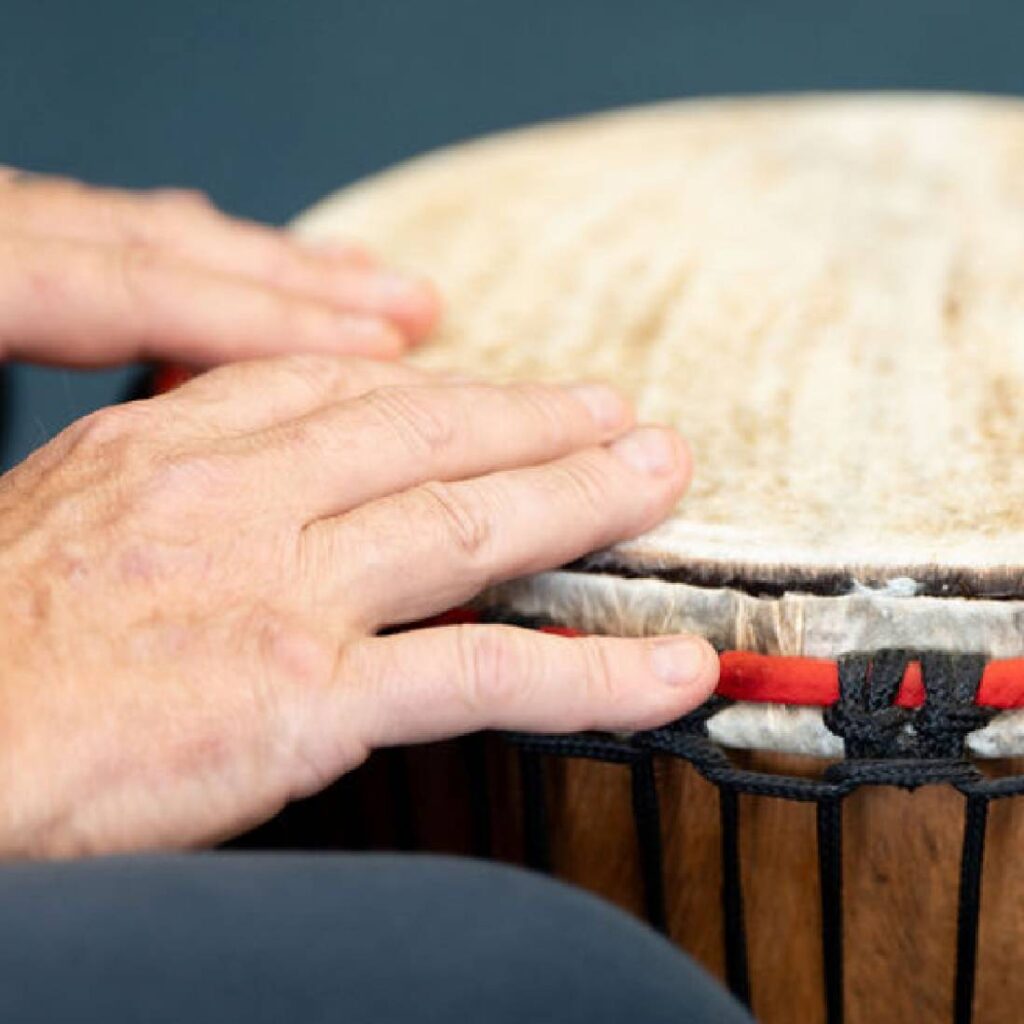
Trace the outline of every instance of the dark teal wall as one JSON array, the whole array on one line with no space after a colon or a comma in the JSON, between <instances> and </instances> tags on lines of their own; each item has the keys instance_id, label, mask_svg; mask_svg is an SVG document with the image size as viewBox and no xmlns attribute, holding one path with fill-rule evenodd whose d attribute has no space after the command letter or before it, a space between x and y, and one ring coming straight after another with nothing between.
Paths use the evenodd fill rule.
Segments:
<instances>
[{"instance_id":1,"label":"dark teal wall","mask_svg":"<svg viewBox=\"0 0 1024 1024\"><path fill-rule=\"evenodd\" d=\"M277 223L346 181L430 147L510 125L656 98L702 94L834 88L953 88L1015 93L1024 90L1024 3L956 0L896 0L840 3L835 0L631 0L520 0L293 0L87 2L83 0L0 0L0 162L131 186L173 183L204 188L227 209ZM72 418L118 395L124 373L81 374L16 367L4 462L10 465Z\"/></svg>"}]
</instances>

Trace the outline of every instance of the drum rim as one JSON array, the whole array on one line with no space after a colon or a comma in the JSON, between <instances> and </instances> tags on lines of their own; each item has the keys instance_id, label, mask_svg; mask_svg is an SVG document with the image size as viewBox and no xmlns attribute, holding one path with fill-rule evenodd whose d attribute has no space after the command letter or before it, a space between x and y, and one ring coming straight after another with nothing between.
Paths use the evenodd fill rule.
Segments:
<instances>
[{"instance_id":1,"label":"drum rim","mask_svg":"<svg viewBox=\"0 0 1024 1024\"><path fill-rule=\"evenodd\" d=\"M628 579L649 578L711 590L731 590L757 597L776 597L796 593L828 598L867 593L895 596L957 599L1024 600L1024 565L975 566L960 562L938 563L901 563L886 565L875 563L814 562L777 564L762 562L667 555L655 548L642 546L644 537L634 545L624 545L586 557L564 568L572 572L596 572Z\"/></svg>"}]
</instances>

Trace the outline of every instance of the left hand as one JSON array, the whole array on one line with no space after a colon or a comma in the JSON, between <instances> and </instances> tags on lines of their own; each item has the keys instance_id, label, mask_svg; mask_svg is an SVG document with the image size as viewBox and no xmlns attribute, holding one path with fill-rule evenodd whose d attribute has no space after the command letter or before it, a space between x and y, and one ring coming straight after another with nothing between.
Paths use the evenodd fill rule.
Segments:
<instances>
[{"instance_id":1,"label":"left hand","mask_svg":"<svg viewBox=\"0 0 1024 1024\"><path fill-rule=\"evenodd\" d=\"M260 356L300 352L394 358L426 334L437 319L440 304L429 283L380 267L366 251L353 243L314 248L272 228L225 216L201 194L177 189L139 193L91 187L63 178L27 175L0 166L0 357L77 366L107 365L142 358L168 359L202 366Z\"/></svg>"}]
</instances>

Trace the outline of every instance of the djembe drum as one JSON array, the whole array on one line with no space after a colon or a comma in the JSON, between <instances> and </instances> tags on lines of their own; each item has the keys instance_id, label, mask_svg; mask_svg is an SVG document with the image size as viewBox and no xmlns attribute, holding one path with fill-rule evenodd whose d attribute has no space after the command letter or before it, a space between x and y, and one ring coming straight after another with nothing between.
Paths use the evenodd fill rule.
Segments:
<instances>
[{"instance_id":1,"label":"djembe drum","mask_svg":"<svg viewBox=\"0 0 1024 1024\"><path fill-rule=\"evenodd\" d=\"M420 364L488 377L608 378L635 400L641 418L673 423L691 440L697 469L691 491L670 520L647 535L553 572L493 588L466 614L530 626L627 635L696 631L722 650L722 681L713 701L685 719L643 734L494 738L469 778L491 852L548 869L642 913L727 981L763 1021L842 1021L1016 1021L1024 991L1024 874L1018 864L1022 826L1016 758L1024 747L1024 555L1024 327L1024 104L989 99L868 97L677 103L525 130L430 155L330 198L298 221L308 238L362 237L393 261L434 277L448 300L439 337L413 357ZM435 763L434 808L456 800L451 756L417 750L413 803Z\"/></svg>"}]
</instances>

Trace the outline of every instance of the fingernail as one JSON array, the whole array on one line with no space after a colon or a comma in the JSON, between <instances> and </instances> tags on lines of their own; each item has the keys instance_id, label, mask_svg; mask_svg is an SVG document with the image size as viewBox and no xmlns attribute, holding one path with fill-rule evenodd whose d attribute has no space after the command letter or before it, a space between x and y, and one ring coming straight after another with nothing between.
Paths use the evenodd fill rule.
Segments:
<instances>
[{"instance_id":1,"label":"fingernail","mask_svg":"<svg viewBox=\"0 0 1024 1024\"><path fill-rule=\"evenodd\" d=\"M650 663L654 674L666 684L675 687L685 686L698 680L705 674L709 649L704 642L693 638L674 637L655 640L651 642Z\"/></svg>"},{"instance_id":2,"label":"fingernail","mask_svg":"<svg viewBox=\"0 0 1024 1024\"><path fill-rule=\"evenodd\" d=\"M346 341L369 345L373 349L397 353L404 351L407 346L404 336L390 324L380 318L346 313L342 313L337 316L338 327Z\"/></svg>"},{"instance_id":3,"label":"fingernail","mask_svg":"<svg viewBox=\"0 0 1024 1024\"><path fill-rule=\"evenodd\" d=\"M625 401L611 388L601 384L576 384L568 386L567 391L585 406L596 423L604 429L612 429L623 424L626 418L628 407Z\"/></svg>"},{"instance_id":4,"label":"fingernail","mask_svg":"<svg viewBox=\"0 0 1024 1024\"><path fill-rule=\"evenodd\" d=\"M633 430L610 445L610 450L635 471L654 476L666 475L677 467L679 458L677 446L666 429L651 427L642 427Z\"/></svg>"}]
</instances>

